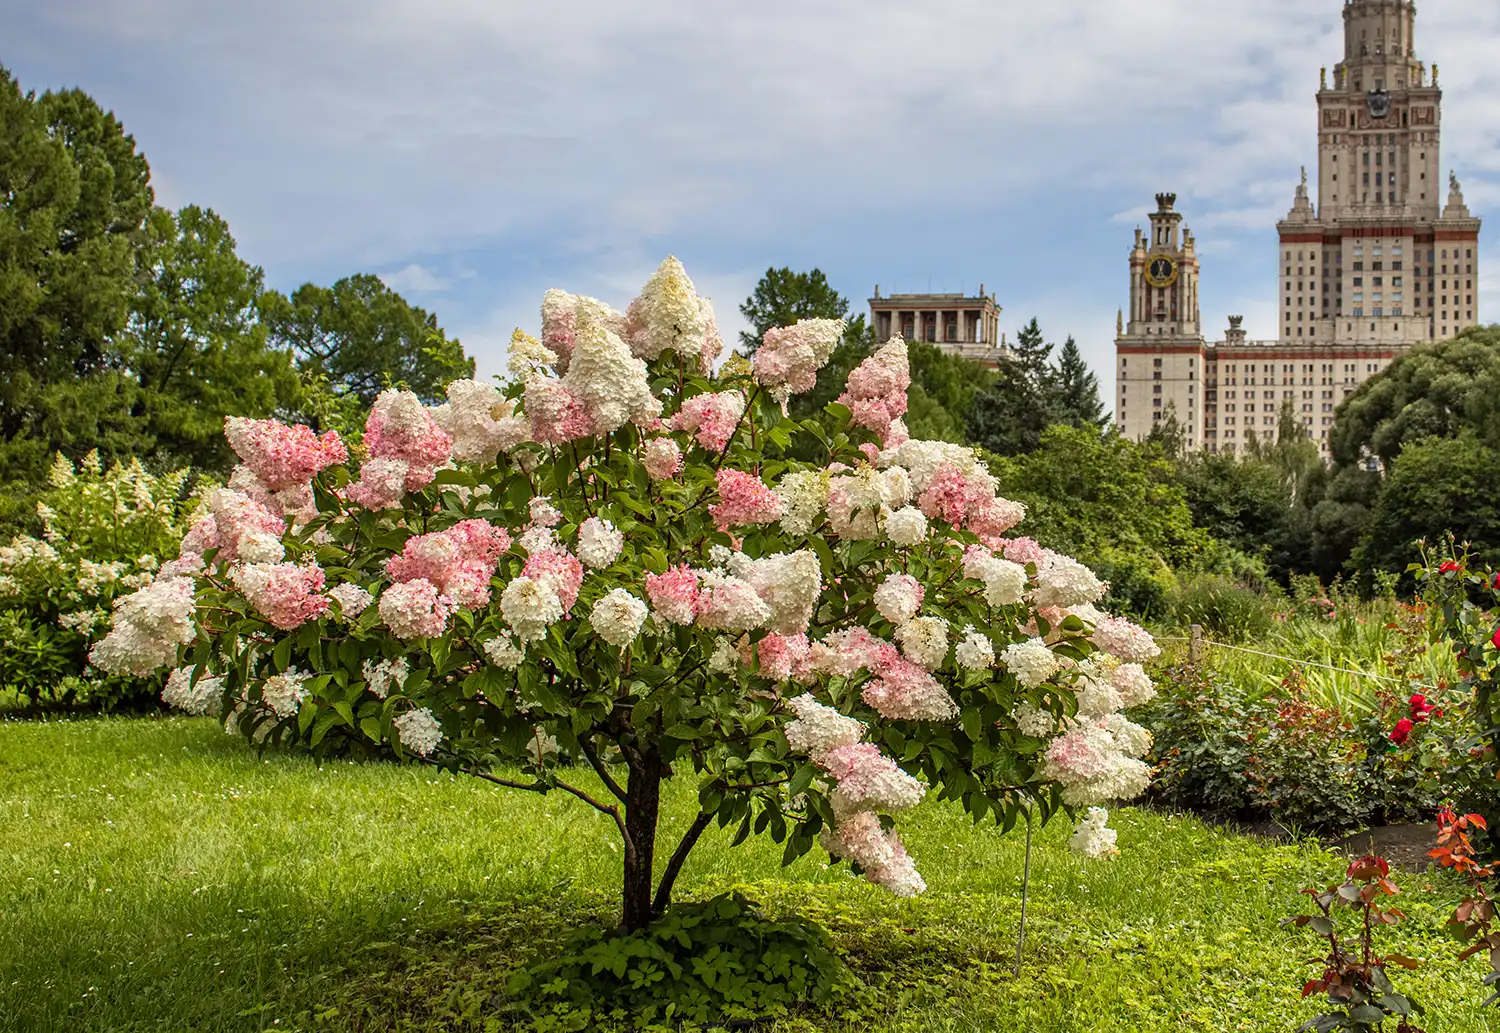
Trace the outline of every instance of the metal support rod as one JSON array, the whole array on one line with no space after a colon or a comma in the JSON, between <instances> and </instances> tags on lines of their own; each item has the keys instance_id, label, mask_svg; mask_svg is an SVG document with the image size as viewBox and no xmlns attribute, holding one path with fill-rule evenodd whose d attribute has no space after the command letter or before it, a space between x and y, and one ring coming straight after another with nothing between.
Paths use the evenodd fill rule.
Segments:
<instances>
[{"instance_id":1,"label":"metal support rod","mask_svg":"<svg viewBox=\"0 0 1500 1033\"><path fill-rule=\"evenodd\" d=\"M1026 814L1027 825L1026 848L1023 872L1022 900L1021 904L1020 923L1014 970L1014 976L1019 977L1021 969L1022 957L1025 936L1027 908L1029 896L1029 880L1032 852L1032 817L1029 809Z\"/></svg>"}]
</instances>

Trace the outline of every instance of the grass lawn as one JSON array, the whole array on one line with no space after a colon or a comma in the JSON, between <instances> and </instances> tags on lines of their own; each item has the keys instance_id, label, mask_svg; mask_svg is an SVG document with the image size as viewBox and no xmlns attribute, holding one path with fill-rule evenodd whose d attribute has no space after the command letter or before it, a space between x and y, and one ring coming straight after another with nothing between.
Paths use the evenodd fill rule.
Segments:
<instances>
[{"instance_id":1,"label":"grass lawn","mask_svg":"<svg viewBox=\"0 0 1500 1033\"><path fill-rule=\"evenodd\" d=\"M572 925L612 917L620 856L613 826L564 795L540 798L410 767L328 764L277 754L260 759L205 719L0 723L0 1029L22 1031L497 1030L507 971L552 946ZM1300 886L1333 880L1343 862L1310 846L1275 846L1141 810L1116 814L1122 857L1090 864L1069 855L1061 823L1040 832L1034 860L1030 927L1020 979L1011 975L1025 837L972 826L957 809L930 803L901 823L930 890L914 901L899 901L809 856L786 870L768 839L730 850L726 833L707 836L678 883L684 896L706 896L736 886L777 913L796 912L827 925L860 974L880 988L878 1016L788 1022L779 1028L890 1031L1291 1030L1315 1012L1296 996L1314 940L1279 928L1278 920L1301 909ZM1401 876L1408 921L1388 943L1430 963L1400 984L1427 1005L1431 1033L1500 1028L1500 1012L1480 1013L1482 964L1458 965L1440 930L1458 889L1440 876ZM687 824L695 794L686 781L669 792L667 835Z\"/></svg>"}]
</instances>

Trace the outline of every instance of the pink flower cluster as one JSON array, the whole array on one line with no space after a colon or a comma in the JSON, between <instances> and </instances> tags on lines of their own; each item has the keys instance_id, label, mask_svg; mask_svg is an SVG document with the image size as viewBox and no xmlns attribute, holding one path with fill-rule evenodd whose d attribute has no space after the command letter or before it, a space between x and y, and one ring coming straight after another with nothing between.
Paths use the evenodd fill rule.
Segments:
<instances>
[{"instance_id":1,"label":"pink flower cluster","mask_svg":"<svg viewBox=\"0 0 1500 1033\"><path fill-rule=\"evenodd\" d=\"M728 444L745 410L746 400L739 391L699 394L683 402L679 412L667 423L670 429L692 433L701 447L709 452L721 452Z\"/></svg>"},{"instance_id":2,"label":"pink flower cluster","mask_svg":"<svg viewBox=\"0 0 1500 1033\"><path fill-rule=\"evenodd\" d=\"M543 444L561 444L592 435L594 426L583 400L560 380L537 376L527 380L524 393L525 413L530 422L532 439Z\"/></svg>"},{"instance_id":3,"label":"pink flower cluster","mask_svg":"<svg viewBox=\"0 0 1500 1033\"><path fill-rule=\"evenodd\" d=\"M755 475L731 469L721 469L717 475L717 485L720 501L709 508L710 515L714 518L721 532L731 527L772 523L780 519L784 510L782 499Z\"/></svg>"},{"instance_id":4,"label":"pink flower cluster","mask_svg":"<svg viewBox=\"0 0 1500 1033\"><path fill-rule=\"evenodd\" d=\"M683 468L684 462L681 450L675 441L669 437L656 437L646 442L643 455L642 463L650 479L659 481L675 477Z\"/></svg>"},{"instance_id":5,"label":"pink flower cluster","mask_svg":"<svg viewBox=\"0 0 1500 1033\"><path fill-rule=\"evenodd\" d=\"M1092 641L1098 648L1124 661L1139 663L1152 659L1160 654L1160 649L1148 632L1124 618L1101 616L1096 623Z\"/></svg>"},{"instance_id":6,"label":"pink flower cluster","mask_svg":"<svg viewBox=\"0 0 1500 1033\"><path fill-rule=\"evenodd\" d=\"M895 646L878 638L862 627L855 627L829 635L813 647L813 663L816 669L831 676L848 678L865 669L872 677L862 690L862 700L889 720L936 721L950 720L958 714L952 699L937 680L928 672L904 657Z\"/></svg>"},{"instance_id":7,"label":"pink flower cluster","mask_svg":"<svg viewBox=\"0 0 1500 1033\"><path fill-rule=\"evenodd\" d=\"M439 593L449 598L455 607L472 609L488 604L491 596L490 583L500 558L512 546L508 532L483 520L471 519L459 523L443 531L414 537L407 541L401 554L390 558L386 564L387 573L395 584L425 580L436 586Z\"/></svg>"},{"instance_id":8,"label":"pink flower cluster","mask_svg":"<svg viewBox=\"0 0 1500 1033\"><path fill-rule=\"evenodd\" d=\"M699 576L688 566L684 564L669 569L662 575L647 574L645 578L646 591L652 611L660 618L668 623L676 625L690 625L694 622L699 592Z\"/></svg>"},{"instance_id":9,"label":"pink flower cluster","mask_svg":"<svg viewBox=\"0 0 1500 1033\"><path fill-rule=\"evenodd\" d=\"M784 406L791 395L806 393L816 386L817 373L829 360L845 329L845 321L833 319L806 319L788 327L770 329L764 334L761 346L755 352L751 365L757 382Z\"/></svg>"},{"instance_id":10,"label":"pink flower cluster","mask_svg":"<svg viewBox=\"0 0 1500 1033\"><path fill-rule=\"evenodd\" d=\"M451 460L453 437L441 428L416 395L408 391L388 390L379 395L366 423L364 441L371 458L362 466L360 480L348 489L348 498L370 510L395 507L406 493L418 491L432 482L438 468Z\"/></svg>"},{"instance_id":11,"label":"pink flower cluster","mask_svg":"<svg viewBox=\"0 0 1500 1033\"><path fill-rule=\"evenodd\" d=\"M577 557L564 550L545 550L531 554L526 560L521 576L549 585L558 597L565 615L569 613L577 600L583 578L583 566Z\"/></svg>"},{"instance_id":12,"label":"pink flower cluster","mask_svg":"<svg viewBox=\"0 0 1500 1033\"><path fill-rule=\"evenodd\" d=\"M823 844L832 856L847 858L860 867L869 881L902 896L914 895L926 888L894 832L885 831L875 811L901 811L919 804L927 787L904 771L873 744L861 742L866 726L820 703L809 694L789 701L798 717L783 728L790 747L807 753L835 785L831 799L836 823L834 829L823 837Z\"/></svg>"},{"instance_id":13,"label":"pink flower cluster","mask_svg":"<svg viewBox=\"0 0 1500 1033\"><path fill-rule=\"evenodd\" d=\"M380 596L379 613L386 625L395 636L404 640L442 636L446 628L448 619L456 608L453 600L439 591L435 584L425 579L418 579L391 586Z\"/></svg>"},{"instance_id":14,"label":"pink flower cluster","mask_svg":"<svg viewBox=\"0 0 1500 1033\"><path fill-rule=\"evenodd\" d=\"M907 392L911 383L906 342L903 337L893 337L888 343L850 372L845 390L837 401L850 409L854 423L873 431L885 445L891 445L892 423L907 411Z\"/></svg>"},{"instance_id":15,"label":"pink flower cluster","mask_svg":"<svg viewBox=\"0 0 1500 1033\"><path fill-rule=\"evenodd\" d=\"M786 636L769 634L759 642L757 651L761 674L770 680L779 682L791 680L810 681L815 675L811 660L811 644L805 634Z\"/></svg>"},{"instance_id":16,"label":"pink flower cluster","mask_svg":"<svg viewBox=\"0 0 1500 1033\"><path fill-rule=\"evenodd\" d=\"M243 493L229 489L218 489L207 499L207 514L193 525L183 540L178 561L161 576L202 569L204 562L204 552L217 549L215 560L222 565L239 561L254 562L273 562L281 559L284 551L281 539L286 530L286 522L266 506Z\"/></svg>"},{"instance_id":17,"label":"pink flower cluster","mask_svg":"<svg viewBox=\"0 0 1500 1033\"><path fill-rule=\"evenodd\" d=\"M985 478L971 477L953 463L943 463L937 469L925 491L919 496L918 505L929 519L942 520L958 528L966 527L989 544L1021 522L1026 514L1024 506L996 496L992 484Z\"/></svg>"},{"instance_id":18,"label":"pink flower cluster","mask_svg":"<svg viewBox=\"0 0 1500 1033\"><path fill-rule=\"evenodd\" d=\"M317 473L330 466L348 461L347 449L337 434L331 430L320 437L305 425L289 426L275 420L257 420L231 416L225 418L225 436L235 453L269 491L279 491L308 484Z\"/></svg>"},{"instance_id":19,"label":"pink flower cluster","mask_svg":"<svg viewBox=\"0 0 1500 1033\"><path fill-rule=\"evenodd\" d=\"M330 607L330 599L322 593L325 586L325 572L313 562L306 565L284 562L280 563L248 563L235 566L230 573L230 578L249 603L272 625L283 631L290 631L324 615Z\"/></svg>"},{"instance_id":20,"label":"pink flower cluster","mask_svg":"<svg viewBox=\"0 0 1500 1033\"><path fill-rule=\"evenodd\" d=\"M1030 564L1036 564L1039 568L1044 561L1047 551L1033 539L1028 537L1019 537L1011 539L1004 539L997 543L1003 552L1006 559L1024 566Z\"/></svg>"}]
</instances>

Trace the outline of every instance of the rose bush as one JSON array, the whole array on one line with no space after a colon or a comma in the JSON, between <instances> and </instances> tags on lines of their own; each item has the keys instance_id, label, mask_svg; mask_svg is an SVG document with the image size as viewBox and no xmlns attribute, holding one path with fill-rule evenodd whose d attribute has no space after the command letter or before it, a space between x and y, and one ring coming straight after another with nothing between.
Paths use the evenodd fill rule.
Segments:
<instances>
[{"instance_id":1,"label":"rose bush","mask_svg":"<svg viewBox=\"0 0 1500 1033\"><path fill-rule=\"evenodd\" d=\"M1024 811L1048 816L1139 794L1147 785L1149 736L1119 713L1154 693L1141 664L1158 651L1144 630L1093 608L1107 588L1084 565L1009 533L1024 517L968 448L908 439L902 420L910 381L904 341L895 338L854 370L823 418L796 423L785 415L788 398L811 389L844 329L838 320L810 320L768 332L752 364L734 356L714 370L722 345L710 308L675 259L667 259L623 315L594 300L551 290L543 301L541 339L516 332L507 383L455 382L436 409L396 389L382 394L370 413L356 465L336 434L231 418L225 431L244 465L214 494L157 581L118 604L111 632L92 652L100 667L131 674L175 666L163 697L194 712L216 712L250 741L298 740L318 750L341 734L520 790L568 792L611 818L624 841L624 924L638 930L666 908L686 856L711 822L784 841L787 862L820 844L877 884L904 895L924 887L890 817L936 792L1010 828ZM653 881L661 782L674 776L698 779L700 811ZM1114 845L1096 814L1079 841L1099 855ZM592 767L602 790L577 785L562 757ZM795 445L813 440L824 457L817 465L791 460Z\"/></svg>"},{"instance_id":2,"label":"rose bush","mask_svg":"<svg viewBox=\"0 0 1500 1033\"><path fill-rule=\"evenodd\" d=\"M1452 648L1460 677L1456 688L1460 701L1462 731L1450 740L1453 759L1447 777L1450 795L1462 809L1478 812L1494 824L1500 820L1500 571L1475 568L1469 555L1449 543L1445 551L1435 555L1424 549L1427 564L1411 566L1421 592L1435 612L1434 637Z\"/></svg>"}]
</instances>

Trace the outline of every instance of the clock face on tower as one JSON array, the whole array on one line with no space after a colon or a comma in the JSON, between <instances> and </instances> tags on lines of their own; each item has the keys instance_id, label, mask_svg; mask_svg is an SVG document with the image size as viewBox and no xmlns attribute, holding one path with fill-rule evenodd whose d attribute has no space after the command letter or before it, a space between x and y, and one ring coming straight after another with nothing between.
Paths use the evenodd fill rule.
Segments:
<instances>
[{"instance_id":1,"label":"clock face on tower","mask_svg":"<svg viewBox=\"0 0 1500 1033\"><path fill-rule=\"evenodd\" d=\"M1170 286L1176 281L1178 273L1177 263L1171 257L1159 256L1151 259L1147 267L1146 274L1147 281L1152 287L1163 288Z\"/></svg>"}]
</instances>

